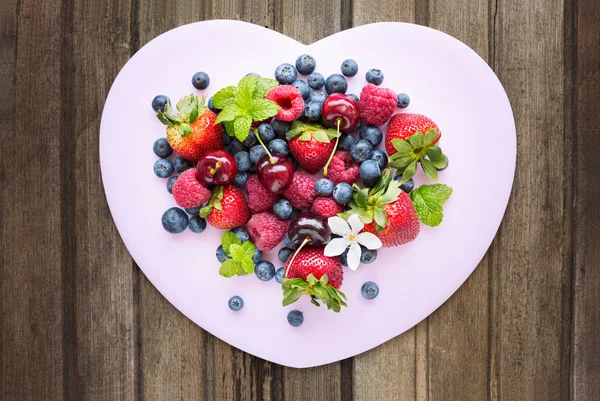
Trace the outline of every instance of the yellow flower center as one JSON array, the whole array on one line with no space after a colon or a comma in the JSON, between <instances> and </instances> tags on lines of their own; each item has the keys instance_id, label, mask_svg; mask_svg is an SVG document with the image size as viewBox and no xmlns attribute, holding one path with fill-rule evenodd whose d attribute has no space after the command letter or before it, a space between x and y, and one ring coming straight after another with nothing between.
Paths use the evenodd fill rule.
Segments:
<instances>
[{"instance_id":1,"label":"yellow flower center","mask_svg":"<svg viewBox=\"0 0 600 401\"><path fill-rule=\"evenodd\" d=\"M349 236L349 240L352 241L353 241L357 238L356 237L354 234L350 234Z\"/></svg>"}]
</instances>

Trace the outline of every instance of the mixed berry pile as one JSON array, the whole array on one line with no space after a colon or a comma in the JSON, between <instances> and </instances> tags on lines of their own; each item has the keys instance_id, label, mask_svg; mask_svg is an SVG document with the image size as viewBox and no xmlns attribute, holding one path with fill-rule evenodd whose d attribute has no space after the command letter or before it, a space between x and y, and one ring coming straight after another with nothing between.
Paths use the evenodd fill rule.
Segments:
<instances>
[{"instance_id":1,"label":"mixed berry pile","mask_svg":"<svg viewBox=\"0 0 600 401\"><path fill-rule=\"evenodd\" d=\"M224 231L216 255L220 265L219 274L227 278L254 273L262 281L274 279L282 285L284 307L307 295L317 307L322 303L335 312L346 306L346 296L341 290L345 266L352 270L376 260L378 248L404 245L418 237L421 223L438 226L443 219L442 206L452 193L451 188L443 184L426 184L416 187L413 178L419 166L430 180L437 181L439 172L448 166L448 159L439 146L441 131L434 121L424 115L402 112L410 103L410 96L382 87L384 76L378 68L367 71L360 95L347 93L348 81L358 74L358 63L349 59L342 63L341 72L325 77L316 71L316 60L311 55L300 55L294 65L285 63L275 69L274 80L251 73L241 78L237 85L219 89L206 103L203 96L191 94L179 100L174 110L167 96L159 95L153 99L152 106L161 122L166 125L166 137L154 142L154 152L159 157L154 166L155 175L167 179L166 187L179 207L171 207L162 215L162 225L170 234L182 233L186 228L200 234L210 225ZM278 258L285 266L278 269L270 262L262 259L262 254L279 246L282 242L286 245L278 251ZM211 82L207 73L198 71L191 79L197 90L206 90ZM361 287L364 299L374 299L380 293L377 284L369 281ZM303 312L295 310L288 314L288 322L295 327L303 323ZM235 312L245 306L242 297L233 296L228 306ZM385 133L380 128L388 123Z\"/></svg>"}]
</instances>

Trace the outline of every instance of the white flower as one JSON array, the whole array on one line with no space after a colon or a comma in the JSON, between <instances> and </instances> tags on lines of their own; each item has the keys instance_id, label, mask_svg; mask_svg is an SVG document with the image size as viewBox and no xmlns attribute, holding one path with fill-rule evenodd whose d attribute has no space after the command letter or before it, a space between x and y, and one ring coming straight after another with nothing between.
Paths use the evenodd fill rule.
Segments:
<instances>
[{"instance_id":1,"label":"white flower","mask_svg":"<svg viewBox=\"0 0 600 401\"><path fill-rule=\"evenodd\" d=\"M360 244L371 250L379 249L382 245L379 238L373 234L368 232L360 233L364 226L357 214L353 214L348 218L348 222L341 218L336 216L328 218L328 224L333 234L341 236L341 238L334 238L327 244L324 250L325 256L334 256L341 255L349 247L347 257L348 267L352 270L356 270L360 264L361 252Z\"/></svg>"}]
</instances>

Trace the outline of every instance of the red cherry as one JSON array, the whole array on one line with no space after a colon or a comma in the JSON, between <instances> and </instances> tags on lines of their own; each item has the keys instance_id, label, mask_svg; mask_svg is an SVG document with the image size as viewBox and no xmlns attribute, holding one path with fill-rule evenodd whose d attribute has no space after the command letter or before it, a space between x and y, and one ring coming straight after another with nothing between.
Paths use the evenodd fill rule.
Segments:
<instances>
[{"instance_id":1,"label":"red cherry","mask_svg":"<svg viewBox=\"0 0 600 401\"><path fill-rule=\"evenodd\" d=\"M294 175L294 169L291 161L281 154L276 153L272 153L271 156L267 155L263 156L257 163L257 175L259 180L263 186L272 192L279 193L285 191L291 183Z\"/></svg>"},{"instance_id":2,"label":"red cherry","mask_svg":"<svg viewBox=\"0 0 600 401\"><path fill-rule=\"evenodd\" d=\"M217 150L206 153L199 161L196 168L196 179L201 183L208 185L224 185L230 183L235 177L238 171L237 165L231 154L221 150Z\"/></svg>"},{"instance_id":3,"label":"red cherry","mask_svg":"<svg viewBox=\"0 0 600 401\"><path fill-rule=\"evenodd\" d=\"M333 126L337 126L339 119L339 132L352 132L356 127L360 118L360 110L358 105L354 99L347 95L339 93L333 93L326 98L322 106L322 116L325 122Z\"/></svg>"},{"instance_id":4,"label":"red cherry","mask_svg":"<svg viewBox=\"0 0 600 401\"><path fill-rule=\"evenodd\" d=\"M321 246L327 244L331 239L331 231L328 225L322 217L309 212L305 212L298 215L298 217L290 223L288 231L288 236L291 242L298 246L302 245L305 240L307 245L316 246Z\"/></svg>"}]
</instances>

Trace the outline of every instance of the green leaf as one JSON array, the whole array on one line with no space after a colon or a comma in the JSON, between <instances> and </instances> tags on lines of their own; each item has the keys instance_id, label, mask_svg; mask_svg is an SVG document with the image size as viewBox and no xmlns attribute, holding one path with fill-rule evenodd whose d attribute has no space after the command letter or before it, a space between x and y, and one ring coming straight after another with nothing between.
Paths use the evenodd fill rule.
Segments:
<instances>
[{"instance_id":1,"label":"green leaf","mask_svg":"<svg viewBox=\"0 0 600 401\"><path fill-rule=\"evenodd\" d=\"M248 112L252 110L253 104L253 93L257 85L258 81L258 75L252 74L244 77L239 81L235 96L236 103L238 107L244 109Z\"/></svg>"},{"instance_id":2,"label":"green leaf","mask_svg":"<svg viewBox=\"0 0 600 401\"><path fill-rule=\"evenodd\" d=\"M387 188L385 193L379 198L379 203L382 204L388 204L393 202L397 200L399 196L402 191L400 188L400 182L394 180L394 181L389 184Z\"/></svg>"},{"instance_id":3,"label":"green leaf","mask_svg":"<svg viewBox=\"0 0 600 401\"><path fill-rule=\"evenodd\" d=\"M406 139L412 146L414 148L419 147L423 145L423 142L424 136L422 132L417 132L411 136Z\"/></svg>"},{"instance_id":4,"label":"green leaf","mask_svg":"<svg viewBox=\"0 0 600 401\"><path fill-rule=\"evenodd\" d=\"M254 121L262 121L274 116L279 112L279 106L274 101L266 99L257 99L253 101L253 106L250 115Z\"/></svg>"},{"instance_id":5,"label":"green leaf","mask_svg":"<svg viewBox=\"0 0 600 401\"><path fill-rule=\"evenodd\" d=\"M178 101L176 105L178 112L179 116L189 116L194 109L198 110L199 104L199 99L197 95L191 94L182 98ZM194 120L188 120L187 121L191 122Z\"/></svg>"},{"instance_id":6,"label":"green leaf","mask_svg":"<svg viewBox=\"0 0 600 401\"><path fill-rule=\"evenodd\" d=\"M427 225L432 227L437 226L443 221L443 205L452 193L452 188L444 184L434 184L432 185L423 185L411 192L410 196L415 208L417 215L422 222Z\"/></svg>"},{"instance_id":7,"label":"green leaf","mask_svg":"<svg viewBox=\"0 0 600 401\"><path fill-rule=\"evenodd\" d=\"M161 123L162 123L165 125L170 125L174 123L167 115L160 110L157 113L157 117Z\"/></svg>"},{"instance_id":8,"label":"green leaf","mask_svg":"<svg viewBox=\"0 0 600 401\"><path fill-rule=\"evenodd\" d=\"M432 180L437 181L438 177L437 172L433 163L433 162L425 158L424 158L420 160L420 162L422 167L424 172L425 172L426 176Z\"/></svg>"},{"instance_id":9,"label":"green leaf","mask_svg":"<svg viewBox=\"0 0 600 401\"><path fill-rule=\"evenodd\" d=\"M428 130L424 138L424 143L428 145L431 145L437 136L437 130L432 128L433 129Z\"/></svg>"},{"instance_id":10,"label":"green leaf","mask_svg":"<svg viewBox=\"0 0 600 401\"><path fill-rule=\"evenodd\" d=\"M213 209L213 207L212 205L208 205L200 209L200 214L199 212L200 217L205 218L208 216Z\"/></svg>"},{"instance_id":11,"label":"green leaf","mask_svg":"<svg viewBox=\"0 0 600 401\"><path fill-rule=\"evenodd\" d=\"M316 140L323 143L329 143L330 141L330 139L326 132L323 130L313 131L312 135L315 139Z\"/></svg>"},{"instance_id":12,"label":"green leaf","mask_svg":"<svg viewBox=\"0 0 600 401\"><path fill-rule=\"evenodd\" d=\"M279 85L278 81L270 78L259 78L255 89L252 95L253 99L262 99L267 95L269 91ZM213 103L214 105L214 98Z\"/></svg>"},{"instance_id":13,"label":"green leaf","mask_svg":"<svg viewBox=\"0 0 600 401\"><path fill-rule=\"evenodd\" d=\"M245 252L241 244L231 244L229 248L229 256L230 256L235 260L240 261L244 258Z\"/></svg>"},{"instance_id":14,"label":"green leaf","mask_svg":"<svg viewBox=\"0 0 600 401\"><path fill-rule=\"evenodd\" d=\"M223 121L231 121L235 119L237 110L238 110L237 106L235 104L231 104L231 105L226 106L219 114L215 122L215 124L219 123Z\"/></svg>"},{"instance_id":15,"label":"green leaf","mask_svg":"<svg viewBox=\"0 0 600 401\"><path fill-rule=\"evenodd\" d=\"M397 139L392 139L391 142L392 146L400 153L402 154L410 152L412 148L411 144L403 140L396 138ZM214 103L214 98L213 100L213 105Z\"/></svg>"},{"instance_id":16,"label":"green leaf","mask_svg":"<svg viewBox=\"0 0 600 401\"><path fill-rule=\"evenodd\" d=\"M234 122L232 121L226 121L225 124L225 130L228 135L232 137L236 136L235 135Z\"/></svg>"},{"instance_id":17,"label":"green leaf","mask_svg":"<svg viewBox=\"0 0 600 401\"><path fill-rule=\"evenodd\" d=\"M311 133L307 131L308 132L301 133L303 134L298 137L298 141L304 141L302 142L309 141L312 137Z\"/></svg>"},{"instance_id":18,"label":"green leaf","mask_svg":"<svg viewBox=\"0 0 600 401\"><path fill-rule=\"evenodd\" d=\"M356 191L353 198L356 203L357 206L361 208L366 209L368 206L367 202L368 194L368 190L369 189L365 188L364 189L360 189Z\"/></svg>"},{"instance_id":19,"label":"green leaf","mask_svg":"<svg viewBox=\"0 0 600 401\"><path fill-rule=\"evenodd\" d=\"M442 151L440 147L436 145L430 149L429 154L428 152L428 157L433 163L436 168L444 168L447 164L447 157L446 155L442 153Z\"/></svg>"},{"instance_id":20,"label":"green leaf","mask_svg":"<svg viewBox=\"0 0 600 401\"><path fill-rule=\"evenodd\" d=\"M249 274L253 273L255 265L251 258L243 258L241 262L241 266L245 273Z\"/></svg>"},{"instance_id":21,"label":"green leaf","mask_svg":"<svg viewBox=\"0 0 600 401\"><path fill-rule=\"evenodd\" d=\"M223 249L228 256L231 256L230 251L230 246L234 244L241 245L241 241L240 240L236 234L230 231L227 231L223 233L221 241L221 246L222 244Z\"/></svg>"},{"instance_id":22,"label":"green leaf","mask_svg":"<svg viewBox=\"0 0 600 401\"><path fill-rule=\"evenodd\" d=\"M221 109L221 110L234 103L235 101L235 95L237 88L234 86L228 86L223 88L214 94L212 102L214 108Z\"/></svg>"},{"instance_id":23,"label":"green leaf","mask_svg":"<svg viewBox=\"0 0 600 401\"><path fill-rule=\"evenodd\" d=\"M252 122L252 118L248 115L236 118L234 122L234 130L236 138L240 141L244 141L248 135Z\"/></svg>"},{"instance_id":24,"label":"green leaf","mask_svg":"<svg viewBox=\"0 0 600 401\"><path fill-rule=\"evenodd\" d=\"M389 219L388 221L387 215L383 207L379 206L377 206L373 208L374 214L374 219L377 225L384 227L388 225L389 223Z\"/></svg>"},{"instance_id":25,"label":"green leaf","mask_svg":"<svg viewBox=\"0 0 600 401\"><path fill-rule=\"evenodd\" d=\"M406 167L402 173L402 179L401 184L405 183L406 182L416 174L417 166L417 159L412 162Z\"/></svg>"},{"instance_id":26,"label":"green leaf","mask_svg":"<svg viewBox=\"0 0 600 401\"><path fill-rule=\"evenodd\" d=\"M253 243L249 241L247 241L242 244L242 247L244 251L244 257L247 258L252 258L254 255L255 251L255 247Z\"/></svg>"},{"instance_id":27,"label":"green leaf","mask_svg":"<svg viewBox=\"0 0 600 401\"><path fill-rule=\"evenodd\" d=\"M229 278L237 274L239 267L239 262L236 261L232 259L228 259L220 266L219 270L219 274L225 277Z\"/></svg>"},{"instance_id":28,"label":"green leaf","mask_svg":"<svg viewBox=\"0 0 600 401\"><path fill-rule=\"evenodd\" d=\"M314 287L314 291L319 298L321 299L325 299L328 297L328 293L326 289L321 285L315 285Z\"/></svg>"},{"instance_id":29,"label":"green leaf","mask_svg":"<svg viewBox=\"0 0 600 401\"><path fill-rule=\"evenodd\" d=\"M282 302L282 306L286 306L292 304L300 299L300 298L305 292L301 290L297 289L291 292L288 296L284 298Z\"/></svg>"},{"instance_id":30,"label":"green leaf","mask_svg":"<svg viewBox=\"0 0 600 401\"><path fill-rule=\"evenodd\" d=\"M179 123L179 128L181 137L184 137L189 134L193 133L193 131L190 125L186 123L181 123L180 125Z\"/></svg>"}]
</instances>

